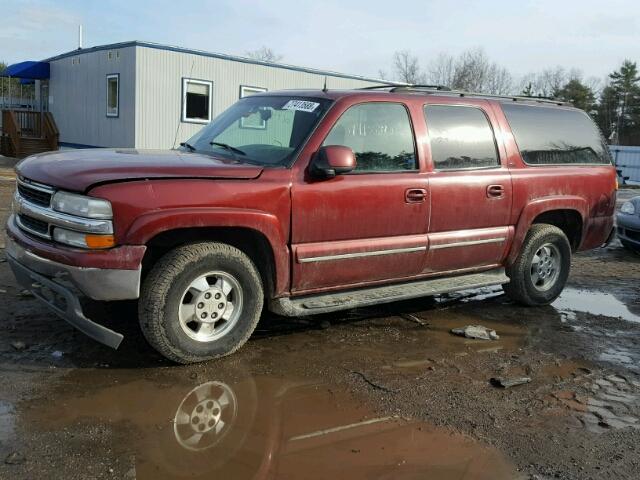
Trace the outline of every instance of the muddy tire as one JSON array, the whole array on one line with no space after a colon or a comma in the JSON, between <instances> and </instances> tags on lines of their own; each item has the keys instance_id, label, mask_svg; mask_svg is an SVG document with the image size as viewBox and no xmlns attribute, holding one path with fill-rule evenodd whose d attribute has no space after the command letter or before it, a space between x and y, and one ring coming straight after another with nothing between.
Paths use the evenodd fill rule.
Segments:
<instances>
[{"instance_id":1,"label":"muddy tire","mask_svg":"<svg viewBox=\"0 0 640 480\"><path fill-rule=\"evenodd\" d=\"M532 226L527 234L520 253L513 265L507 268L506 272L510 279L510 283L503 285L504 291L510 298L519 303L530 306L546 305L552 303L561 293L566 283L569 274L571 261L571 248L568 240L563 231L554 226L546 224L537 224Z\"/></svg>"},{"instance_id":2,"label":"muddy tire","mask_svg":"<svg viewBox=\"0 0 640 480\"><path fill-rule=\"evenodd\" d=\"M147 341L161 354L172 361L185 364L203 361L229 355L242 346L249 338L258 323L263 305L263 285L256 266L243 252L227 244L208 242L177 247L166 254L155 264L143 283L138 309L140 326Z\"/></svg>"}]
</instances>

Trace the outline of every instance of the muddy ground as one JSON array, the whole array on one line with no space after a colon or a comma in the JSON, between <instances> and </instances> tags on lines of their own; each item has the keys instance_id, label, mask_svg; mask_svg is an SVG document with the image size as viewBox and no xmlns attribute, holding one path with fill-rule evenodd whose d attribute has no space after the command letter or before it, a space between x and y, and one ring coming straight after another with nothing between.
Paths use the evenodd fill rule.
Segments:
<instances>
[{"instance_id":1,"label":"muddy ground","mask_svg":"<svg viewBox=\"0 0 640 480\"><path fill-rule=\"evenodd\" d=\"M514 478L637 479L640 465L640 256L624 250L617 242L607 248L575 256L568 289L551 307L525 308L512 305L499 289L487 289L305 319L285 319L266 314L249 343L230 358L193 366L175 366L163 360L149 348L136 327L135 305L92 305L95 316L126 335L117 353L92 341L52 315L16 285L6 263L0 263L0 479L176 478L316 478L507 479ZM450 328L478 323L496 330L501 337L495 341L471 340L451 335ZM505 389L490 384L491 377L530 377L530 383ZM0 179L0 215L7 210L12 182Z\"/></svg>"}]
</instances>

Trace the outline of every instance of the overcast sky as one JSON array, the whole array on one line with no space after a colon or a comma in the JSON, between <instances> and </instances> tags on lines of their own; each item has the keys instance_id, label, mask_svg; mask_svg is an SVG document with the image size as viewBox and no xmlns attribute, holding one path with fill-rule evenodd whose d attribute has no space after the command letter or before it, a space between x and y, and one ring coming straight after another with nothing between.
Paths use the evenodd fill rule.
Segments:
<instances>
[{"instance_id":1,"label":"overcast sky","mask_svg":"<svg viewBox=\"0 0 640 480\"><path fill-rule=\"evenodd\" d=\"M440 52L455 54L469 48L482 47L489 56L517 76L557 65L581 69L586 76L603 77L627 58L640 62L640 0L634 0L506 0L486 1L406 0L402 2L366 0L276 0L262 2L243 0L190 1L168 0L104 0L93 2L78 0L1 0L0 60L8 63L40 59L74 49L77 45L77 24L84 25L84 47L136 39L238 55L265 45L284 56L282 62L375 77L380 69L391 71L391 58L395 50L409 49L418 57L423 67Z\"/></svg>"}]
</instances>

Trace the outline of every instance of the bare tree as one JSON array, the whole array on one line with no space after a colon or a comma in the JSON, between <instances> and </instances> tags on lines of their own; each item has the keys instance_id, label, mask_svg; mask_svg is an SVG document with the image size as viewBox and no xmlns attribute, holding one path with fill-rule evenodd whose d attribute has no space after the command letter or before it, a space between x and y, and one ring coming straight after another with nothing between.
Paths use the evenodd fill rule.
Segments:
<instances>
[{"instance_id":1,"label":"bare tree","mask_svg":"<svg viewBox=\"0 0 640 480\"><path fill-rule=\"evenodd\" d=\"M533 96L552 97L571 80L581 80L582 75L580 71L576 69L568 71L561 66L557 66L552 68L548 68L540 72L527 74L520 81L521 90L530 85L530 92Z\"/></svg>"},{"instance_id":2,"label":"bare tree","mask_svg":"<svg viewBox=\"0 0 640 480\"><path fill-rule=\"evenodd\" d=\"M428 82L436 85L451 86L453 83L455 76L455 58L449 54L441 53L431 63L430 61L427 71L427 78Z\"/></svg>"},{"instance_id":3,"label":"bare tree","mask_svg":"<svg viewBox=\"0 0 640 480\"><path fill-rule=\"evenodd\" d=\"M278 62L282 60L283 56L274 52L272 49L265 46L260 48L252 51L246 51L246 56L253 59L268 62Z\"/></svg>"},{"instance_id":4,"label":"bare tree","mask_svg":"<svg viewBox=\"0 0 640 480\"><path fill-rule=\"evenodd\" d=\"M463 52L456 57L442 53L434 61L429 64L427 80L431 83L448 86L455 89L495 94L507 94L513 91L513 80L511 75L506 69L491 61L482 49L471 49Z\"/></svg>"},{"instance_id":5,"label":"bare tree","mask_svg":"<svg viewBox=\"0 0 640 480\"><path fill-rule=\"evenodd\" d=\"M396 51L393 56L393 60L395 75L399 81L412 84L417 84L424 83L425 77L421 71L417 57L413 56L408 50L404 50L400 51Z\"/></svg>"}]
</instances>

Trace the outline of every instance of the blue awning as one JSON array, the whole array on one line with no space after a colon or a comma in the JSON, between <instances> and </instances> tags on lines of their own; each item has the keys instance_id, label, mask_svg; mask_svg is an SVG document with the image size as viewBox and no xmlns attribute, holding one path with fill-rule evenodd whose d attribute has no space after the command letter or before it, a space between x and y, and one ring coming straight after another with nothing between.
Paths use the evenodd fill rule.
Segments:
<instances>
[{"instance_id":1,"label":"blue awning","mask_svg":"<svg viewBox=\"0 0 640 480\"><path fill-rule=\"evenodd\" d=\"M4 71L0 73L0 76L25 79L39 79L37 80L48 79L50 75L50 66L48 62L29 61L25 61L8 66Z\"/></svg>"}]
</instances>

